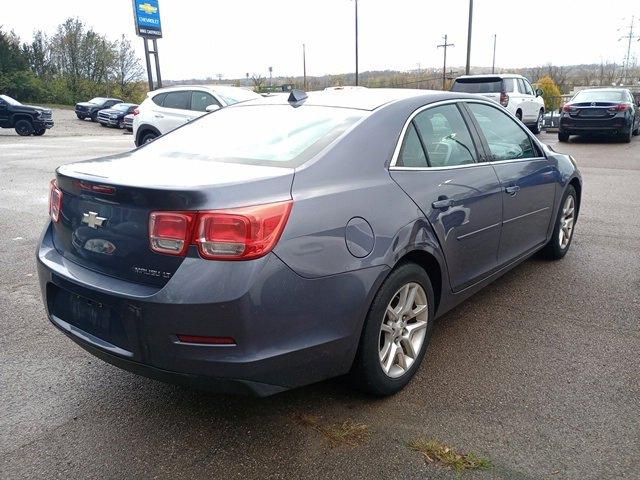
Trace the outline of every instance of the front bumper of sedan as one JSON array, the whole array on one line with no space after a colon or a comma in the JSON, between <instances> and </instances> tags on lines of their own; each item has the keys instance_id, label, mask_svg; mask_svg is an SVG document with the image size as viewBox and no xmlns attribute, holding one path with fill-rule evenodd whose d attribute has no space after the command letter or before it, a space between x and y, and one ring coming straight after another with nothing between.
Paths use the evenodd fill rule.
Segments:
<instances>
[{"instance_id":1,"label":"front bumper of sedan","mask_svg":"<svg viewBox=\"0 0 640 480\"><path fill-rule=\"evenodd\" d=\"M104 360L126 370L166 382L184 384L224 393L248 393L263 396L348 373L355 355L362 325L374 292L388 272L388 267L376 267L315 279L306 279L296 274L273 253L256 260L244 262L217 262L188 257L164 287L159 289L106 276L77 265L63 257L53 246L50 225L43 235L37 254L40 285L50 321L84 349ZM213 345L180 341L183 335L232 339L234 343Z\"/></svg>"}]
</instances>

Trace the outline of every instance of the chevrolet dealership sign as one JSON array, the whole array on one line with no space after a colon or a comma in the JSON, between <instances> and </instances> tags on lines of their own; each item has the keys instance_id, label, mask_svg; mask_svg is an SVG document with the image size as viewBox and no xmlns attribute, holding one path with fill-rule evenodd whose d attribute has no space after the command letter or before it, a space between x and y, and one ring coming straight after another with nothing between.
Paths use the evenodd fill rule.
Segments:
<instances>
[{"instance_id":1,"label":"chevrolet dealership sign","mask_svg":"<svg viewBox=\"0 0 640 480\"><path fill-rule=\"evenodd\" d=\"M162 34L159 7L159 3L158 0L133 0L134 16L137 35L149 38L161 38Z\"/></svg>"}]
</instances>

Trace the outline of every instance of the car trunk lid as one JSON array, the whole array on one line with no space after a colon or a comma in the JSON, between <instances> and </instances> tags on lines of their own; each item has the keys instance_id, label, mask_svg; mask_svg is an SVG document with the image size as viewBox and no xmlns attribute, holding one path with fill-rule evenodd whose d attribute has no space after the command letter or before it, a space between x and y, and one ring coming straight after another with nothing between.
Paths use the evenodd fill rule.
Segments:
<instances>
[{"instance_id":1,"label":"car trunk lid","mask_svg":"<svg viewBox=\"0 0 640 480\"><path fill-rule=\"evenodd\" d=\"M59 221L53 224L55 248L66 258L85 267L117 278L161 287L169 280L183 261L183 257L157 253L150 250L148 226L151 211L193 211L222 209L289 200L294 169L207 161L206 158L178 158L171 156L151 156L141 149L127 154L61 166L57 172L57 183L63 194ZM197 255L196 249L191 249L187 255Z\"/></svg>"}]
</instances>

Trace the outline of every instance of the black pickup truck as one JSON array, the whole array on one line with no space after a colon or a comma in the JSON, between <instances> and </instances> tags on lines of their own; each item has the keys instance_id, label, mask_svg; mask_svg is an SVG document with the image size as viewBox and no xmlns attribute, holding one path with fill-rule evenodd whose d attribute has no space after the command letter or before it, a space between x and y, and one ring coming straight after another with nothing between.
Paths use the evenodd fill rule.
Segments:
<instances>
[{"instance_id":1,"label":"black pickup truck","mask_svg":"<svg viewBox=\"0 0 640 480\"><path fill-rule=\"evenodd\" d=\"M110 108L117 104L122 103L122 100L113 98L96 97L86 102L80 102L75 105L75 112L79 120L84 120L85 118L89 118L94 122L98 121L98 112L104 109Z\"/></svg>"},{"instance_id":2,"label":"black pickup truck","mask_svg":"<svg viewBox=\"0 0 640 480\"><path fill-rule=\"evenodd\" d=\"M0 128L14 128L17 133L22 136L36 135L37 136L43 135L47 129L52 128L54 124L51 110L41 107L25 105L10 97L5 95L0 95Z\"/></svg>"}]
</instances>

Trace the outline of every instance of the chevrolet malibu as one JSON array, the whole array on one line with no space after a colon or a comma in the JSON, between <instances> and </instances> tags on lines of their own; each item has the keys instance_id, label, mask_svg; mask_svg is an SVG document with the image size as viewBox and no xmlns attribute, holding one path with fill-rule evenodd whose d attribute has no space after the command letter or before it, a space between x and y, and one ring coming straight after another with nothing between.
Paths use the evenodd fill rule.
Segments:
<instances>
[{"instance_id":1,"label":"chevrolet malibu","mask_svg":"<svg viewBox=\"0 0 640 480\"><path fill-rule=\"evenodd\" d=\"M416 373L424 357L434 320L539 250L550 259L560 259L568 252L579 212L582 187L581 176L572 158L550 150L495 102L461 93L374 89L363 89L268 97L215 111L132 152L58 167L50 188L50 219L36 253L40 283L49 320L77 344L107 362L148 377L225 392L267 395L348 373L354 385L374 395L390 395L402 389Z\"/></svg>"}]
</instances>

